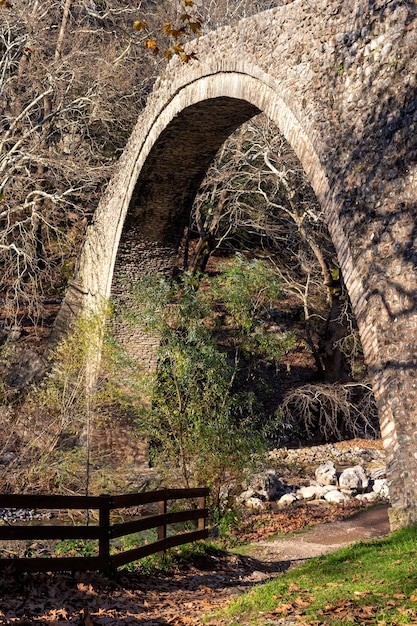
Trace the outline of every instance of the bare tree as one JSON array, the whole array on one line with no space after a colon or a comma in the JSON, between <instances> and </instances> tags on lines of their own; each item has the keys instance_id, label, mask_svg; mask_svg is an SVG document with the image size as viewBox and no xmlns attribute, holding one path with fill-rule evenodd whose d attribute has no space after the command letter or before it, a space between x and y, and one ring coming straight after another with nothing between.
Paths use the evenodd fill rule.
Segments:
<instances>
[{"instance_id":1,"label":"bare tree","mask_svg":"<svg viewBox=\"0 0 417 626\"><path fill-rule=\"evenodd\" d=\"M248 17L257 13L274 7L283 5L289 2L286 0L194 0L201 13L205 27L205 31L214 29L224 25L236 23L240 19Z\"/></svg>"},{"instance_id":2,"label":"bare tree","mask_svg":"<svg viewBox=\"0 0 417 626\"><path fill-rule=\"evenodd\" d=\"M339 439L362 437L374 437L379 435L377 413L372 391L370 384L345 384L343 385L305 385L297 388L288 393L281 407L281 416L287 430L296 430L304 437L317 442Z\"/></svg>"},{"instance_id":3,"label":"bare tree","mask_svg":"<svg viewBox=\"0 0 417 626\"><path fill-rule=\"evenodd\" d=\"M141 38L132 28L132 22L142 3L116 0L96 4L93 0L47 0L41 3L37 0L16 0L11 7L1 9L3 18L0 27L0 125L2 130L0 144L0 287L2 324L6 327L26 316L37 322L41 321L45 297L60 296L70 273L85 228L127 139L157 69L157 63L143 55Z\"/></svg>"},{"instance_id":4,"label":"bare tree","mask_svg":"<svg viewBox=\"0 0 417 626\"><path fill-rule=\"evenodd\" d=\"M268 256L281 280L283 289L301 302L304 315L306 340L312 352L317 370L326 382L346 382L352 379L347 356L347 347L358 349L357 333L332 242L320 207L298 159L273 123L264 116L259 116L243 126L225 143L211 167L197 197L184 242L184 269L203 271L211 254L218 248L236 247L253 249L264 256ZM355 341L346 340L353 332Z\"/></svg>"}]
</instances>

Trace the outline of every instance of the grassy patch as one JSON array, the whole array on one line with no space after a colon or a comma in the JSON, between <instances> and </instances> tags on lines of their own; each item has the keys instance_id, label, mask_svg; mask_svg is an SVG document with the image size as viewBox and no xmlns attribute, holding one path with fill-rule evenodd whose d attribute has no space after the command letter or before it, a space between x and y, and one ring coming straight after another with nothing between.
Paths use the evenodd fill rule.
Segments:
<instances>
[{"instance_id":1,"label":"grassy patch","mask_svg":"<svg viewBox=\"0 0 417 626\"><path fill-rule=\"evenodd\" d=\"M275 624L282 618L288 617L300 624L337 626L346 626L361 623L382 626L401 624L417 624L417 526L398 531L383 539L366 543L360 542L329 555L313 559L273 581L258 587L232 603L221 617L230 626L244 626Z\"/></svg>"},{"instance_id":2,"label":"grassy patch","mask_svg":"<svg viewBox=\"0 0 417 626\"><path fill-rule=\"evenodd\" d=\"M122 569L132 572L149 575L159 572L169 573L173 574L180 565L185 562L191 566L193 563L212 556L217 557L225 553L210 541L197 541L199 542L190 543L170 549L163 553L156 553L125 565Z\"/></svg>"}]
</instances>

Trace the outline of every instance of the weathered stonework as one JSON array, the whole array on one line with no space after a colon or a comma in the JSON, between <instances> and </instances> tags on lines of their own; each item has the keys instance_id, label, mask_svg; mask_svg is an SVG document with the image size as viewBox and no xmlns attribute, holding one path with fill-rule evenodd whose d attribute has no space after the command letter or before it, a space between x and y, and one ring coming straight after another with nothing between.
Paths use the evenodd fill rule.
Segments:
<instances>
[{"instance_id":1,"label":"weathered stonework","mask_svg":"<svg viewBox=\"0 0 417 626\"><path fill-rule=\"evenodd\" d=\"M184 65L174 60L156 84L121 159L120 166L99 205L79 259L77 273L65 299L56 327L57 335L82 307L94 307L111 293L115 265L114 293L123 290L123 274L134 280L139 274L170 269L196 191L217 149L234 129L261 110L270 117L293 147L324 210L358 322L367 363L373 378L386 450L391 494L393 527L417 521L417 220L417 79L417 5L411 0L299 0L244 20L235 28L225 27L202 38L192 45L200 61Z\"/></svg>"}]
</instances>

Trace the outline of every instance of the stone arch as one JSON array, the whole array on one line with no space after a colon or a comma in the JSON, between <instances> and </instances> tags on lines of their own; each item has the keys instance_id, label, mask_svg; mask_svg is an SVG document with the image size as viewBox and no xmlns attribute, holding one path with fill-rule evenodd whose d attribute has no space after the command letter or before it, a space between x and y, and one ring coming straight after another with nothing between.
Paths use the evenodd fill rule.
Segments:
<instances>
[{"instance_id":1,"label":"stone arch","mask_svg":"<svg viewBox=\"0 0 417 626\"><path fill-rule=\"evenodd\" d=\"M170 267L183 233L196 194L209 166L218 150L230 134L246 121L261 112L265 113L277 126L296 152L322 206L326 205L330 193L326 174L318 156L309 138L292 112L279 95L278 85L272 86L251 74L231 71L209 74L192 82L177 93L150 132L157 137L146 155L129 202L118 247L115 273L130 274L134 280L135 269L142 266L140 248L145 258L148 251L154 259L155 244L164 249L166 256L166 264L162 254L158 266L159 270ZM119 289L113 280L113 291ZM132 254L133 246L137 249Z\"/></svg>"},{"instance_id":2,"label":"stone arch","mask_svg":"<svg viewBox=\"0 0 417 626\"><path fill-rule=\"evenodd\" d=\"M209 162L226 137L240 124L262 110L273 120L295 151L324 210L357 319L368 366L373 377L389 471L393 527L417 520L417 410L415 405L417 365L417 224L417 132L417 104L415 66L417 39L415 26L416 5L387 0L320 1L313 7L299 0L248 19L236 29L225 28L202 39L196 45L201 62L187 68L174 62L155 87L126 148L117 171L99 205L93 222L89 227L74 279L69 288L54 330L57 336L67 327L71 317L84 307L95 308L110 294L116 260L116 273L130 274L170 269L184 220ZM116 293L123 283L115 281Z\"/></svg>"}]
</instances>

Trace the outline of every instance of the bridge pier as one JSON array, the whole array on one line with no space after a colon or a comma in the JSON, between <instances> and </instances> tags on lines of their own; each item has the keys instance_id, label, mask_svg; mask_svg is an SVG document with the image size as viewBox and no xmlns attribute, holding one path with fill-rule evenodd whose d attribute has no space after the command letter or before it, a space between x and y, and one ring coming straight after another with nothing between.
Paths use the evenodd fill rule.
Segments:
<instances>
[{"instance_id":1,"label":"bridge pier","mask_svg":"<svg viewBox=\"0 0 417 626\"><path fill-rule=\"evenodd\" d=\"M417 523L417 423L415 415L415 381L416 372L414 368L405 368L400 371L397 369L387 368L376 376L376 386L380 388L379 401L379 415L382 435L386 452L387 474L389 483L391 507L389 511L390 526L392 530L411 525ZM411 391L409 384L411 378Z\"/></svg>"}]
</instances>

